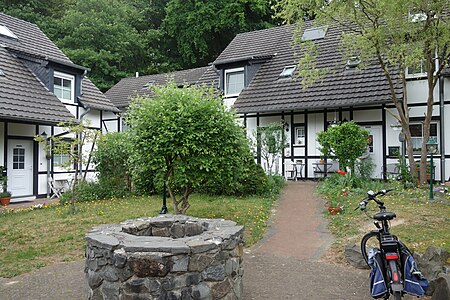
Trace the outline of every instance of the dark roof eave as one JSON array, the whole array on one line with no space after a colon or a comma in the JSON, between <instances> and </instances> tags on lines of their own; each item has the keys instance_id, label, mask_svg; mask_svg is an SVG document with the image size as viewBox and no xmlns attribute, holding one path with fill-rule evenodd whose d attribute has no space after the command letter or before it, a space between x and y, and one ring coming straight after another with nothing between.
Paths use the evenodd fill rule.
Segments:
<instances>
[{"instance_id":1,"label":"dark roof eave","mask_svg":"<svg viewBox=\"0 0 450 300\"><path fill-rule=\"evenodd\" d=\"M214 61L212 64L215 67L219 65L231 64L232 63L247 61L264 60L270 59L275 55L273 54L270 54L266 55L255 55L243 57L234 58L219 60Z\"/></svg>"},{"instance_id":2,"label":"dark roof eave","mask_svg":"<svg viewBox=\"0 0 450 300\"><path fill-rule=\"evenodd\" d=\"M81 104L84 109L90 108L92 109L96 109L106 111L110 111L116 113L118 113L122 111L116 107L114 107L103 105L98 105L90 103L86 103L86 102L80 99L79 98L79 103Z\"/></svg>"},{"instance_id":3,"label":"dark roof eave","mask_svg":"<svg viewBox=\"0 0 450 300\"><path fill-rule=\"evenodd\" d=\"M80 65L75 64L69 61L64 61L56 59L53 59L36 53L32 53L20 50L16 48L8 46L4 46L7 50L13 53L18 54L22 57L24 56L28 56L28 57L42 60L50 62L55 64L64 66L84 71L88 72L92 69L84 67Z\"/></svg>"},{"instance_id":4,"label":"dark roof eave","mask_svg":"<svg viewBox=\"0 0 450 300\"><path fill-rule=\"evenodd\" d=\"M86 72L90 72L92 70L89 68L83 67L83 66L72 63L62 61L54 59L47 58L48 61L55 64L64 66L72 68L81 70Z\"/></svg>"},{"instance_id":5,"label":"dark roof eave","mask_svg":"<svg viewBox=\"0 0 450 300\"><path fill-rule=\"evenodd\" d=\"M80 122L75 117L73 118L63 118L60 120L47 120L49 119L42 120L36 119L32 119L28 117L27 118L23 117L5 116L0 116L0 121L2 121L23 122L28 124L49 125L56 125L60 123L65 123L70 122L78 124Z\"/></svg>"},{"instance_id":6,"label":"dark roof eave","mask_svg":"<svg viewBox=\"0 0 450 300\"><path fill-rule=\"evenodd\" d=\"M265 113L279 113L289 111L315 110L321 110L325 108L329 108L334 109L345 107L366 106L369 104L366 102L356 102L352 103L345 103L342 105L331 105L324 103L319 105L315 105L311 104L302 106L292 107L274 107L270 106L252 107L247 107L243 108L235 107L236 113L240 114ZM382 100L370 103L372 105L379 105L389 103L391 102L390 98L389 100Z\"/></svg>"}]
</instances>

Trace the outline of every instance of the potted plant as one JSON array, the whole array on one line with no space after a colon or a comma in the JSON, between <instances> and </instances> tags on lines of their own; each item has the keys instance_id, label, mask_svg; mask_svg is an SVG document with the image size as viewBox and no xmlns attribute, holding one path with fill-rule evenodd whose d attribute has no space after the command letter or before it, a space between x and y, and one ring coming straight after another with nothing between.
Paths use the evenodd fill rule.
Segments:
<instances>
[{"instance_id":1,"label":"potted plant","mask_svg":"<svg viewBox=\"0 0 450 300\"><path fill-rule=\"evenodd\" d=\"M10 204L11 196L11 192L7 191L3 191L1 192L0 193L0 201L2 206L6 206Z\"/></svg>"},{"instance_id":2,"label":"potted plant","mask_svg":"<svg viewBox=\"0 0 450 300\"><path fill-rule=\"evenodd\" d=\"M2 206L4 206L9 205L11 197L11 192L7 191L7 176L3 174L5 170L4 169L1 165L0 168L0 179L2 190L1 192L0 190L0 201Z\"/></svg>"}]
</instances>

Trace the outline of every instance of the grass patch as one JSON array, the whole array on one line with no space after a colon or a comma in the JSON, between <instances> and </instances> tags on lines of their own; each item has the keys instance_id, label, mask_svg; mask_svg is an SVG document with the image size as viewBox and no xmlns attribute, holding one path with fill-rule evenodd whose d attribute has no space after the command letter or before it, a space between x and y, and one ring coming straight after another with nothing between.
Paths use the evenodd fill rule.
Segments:
<instances>
[{"instance_id":1,"label":"grass patch","mask_svg":"<svg viewBox=\"0 0 450 300\"><path fill-rule=\"evenodd\" d=\"M94 226L101 224L112 224L135 218L156 216L161 208L161 197L134 197L128 198L78 203L76 213L69 214L69 206L56 206L35 210L29 209L18 211L9 211L0 215L0 254L0 277L11 277L26 273L53 263L84 259L85 245L84 235ZM191 208L187 211L189 215L197 217L230 219L245 226L244 237L247 247L261 239L275 198L251 197L242 197L206 196L197 194L190 197Z\"/></svg>"},{"instance_id":2,"label":"grass patch","mask_svg":"<svg viewBox=\"0 0 450 300\"><path fill-rule=\"evenodd\" d=\"M445 193L435 193L435 201L428 201L429 190L425 189L413 189L405 190L399 184L396 190L381 198L385 203L387 210L396 213L397 218L391 222L391 232L399 237L413 251L423 253L425 249L431 246L435 246L442 247L450 251L450 195ZM374 202L370 202L367 210L369 217L359 210L355 211L354 209L357 205L366 195L364 189L355 189L350 191L343 204L344 208L343 212L337 215L332 216L327 214L329 221L329 228L336 238L337 238L333 247L334 252L338 251L342 255L344 245L355 243L359 245L361 239L364 234L371 230L375 230L372 217L375 213L379 211L378 207ZM395 186L395 183L384 183L384 188ZM372 189L375 191L382 187L379 182L374 184L377 189ZM322 193L323 198L327 195ZM321 191L326 190L326 188L322 188Z\"/></svg>"}]
</instances>

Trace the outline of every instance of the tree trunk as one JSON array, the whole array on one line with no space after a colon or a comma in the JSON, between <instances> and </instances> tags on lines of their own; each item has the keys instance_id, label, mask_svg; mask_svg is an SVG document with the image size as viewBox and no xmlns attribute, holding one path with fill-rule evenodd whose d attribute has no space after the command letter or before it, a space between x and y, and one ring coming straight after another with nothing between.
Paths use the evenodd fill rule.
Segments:
<instances>
[{"instance_id":1,"label":"tree trunk","mask_svg":"<svg viewBox=\"0 0 450 300\"><path fill-rule=\"evenodd\" d=\"M433 110L434 96L434 89L437 81L434 74L436 69L434 59L434 50L429 50L427 53L427 60L426 62L428 67L427 70L428 91L427 100L427 109L425 114L425 118L423 124L423 136L421 153L420 164L420 183L422 184L426 183L427 178L426 177L426 162L428 153L427 148L427 144L429 140L430 136L430 125L432 117ZM427 50L430 46L428 45Z\"/></svg>"},{"instance_id":2,"label":"tree trunk","mask_svg":"<svg viewBox=\"0 0 450 300\"><path fill-rule=\"evenodd\" d=\"M166 181L166 185L170 196L172 201L173 211L174 209L174 214L179 214L180 212L178 208L178 203L176 199L176 197L168 181Z\"/></svg>"},{"instance_id":3,"label":"tree trunk","mask_svg":"<svg viewBox=\"0 0 450 300\"><path fill-rule=\"evenodd\" d=\"M74 206L75 200L75 193L76 189L75 189L77 184L78 178L78 160L76 160L75 163L75 172L73 181L72 186L71 210L72 215L74 212L75 214L75 204Z\"/></svg>"}]
</instances>

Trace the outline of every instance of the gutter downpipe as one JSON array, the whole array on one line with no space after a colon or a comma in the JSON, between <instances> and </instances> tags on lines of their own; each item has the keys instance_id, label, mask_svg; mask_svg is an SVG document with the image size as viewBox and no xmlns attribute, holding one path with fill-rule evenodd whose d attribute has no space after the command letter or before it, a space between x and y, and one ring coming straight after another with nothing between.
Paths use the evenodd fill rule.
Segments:
<instances>
[{"instance_id":1,"label":"gutter downpipe","mask_svg":"<svg viewBox=\"0 0 450 300\"><path fill-rule=\"evenodd\" d=\"M80 120L81 125L83 120L83 119L91 110L91 108L89 107L85 108L85 105L80 101L79 101L86 110L86 111L81 114L79 118ZM79 172L80 178L82 175L82 161L80 161L79 164ZM80 81L87 75L88 70L85 69ZM82 81L80 84L80 98L81 96L83 91L82 90ZM80 155L82 152L82 145L80 145L80 150L79 148ZM79 139L82 140L82 133L80 133Z\"/></svg>"},{"instance_id":2,"label":"gutter downpipe","mask_svg":"<svg viewBox=\"0 0 450 300\"><path fill-rule=\"evenodd\" d=\"M441 177L441 183L445 183L445 154L446 152L444 139L445 137L445 113L444 92L444 77L440 75L439 82L439 92L440 114L440 139L441 155L440 159Z\"/></svg>"}]
</instances>

